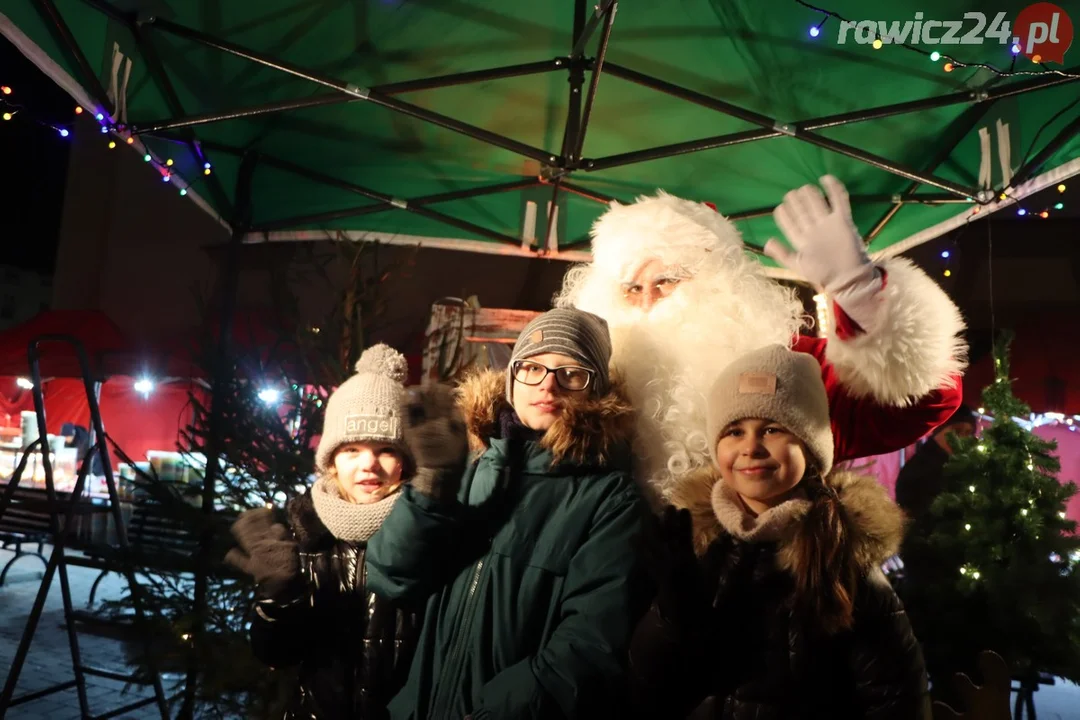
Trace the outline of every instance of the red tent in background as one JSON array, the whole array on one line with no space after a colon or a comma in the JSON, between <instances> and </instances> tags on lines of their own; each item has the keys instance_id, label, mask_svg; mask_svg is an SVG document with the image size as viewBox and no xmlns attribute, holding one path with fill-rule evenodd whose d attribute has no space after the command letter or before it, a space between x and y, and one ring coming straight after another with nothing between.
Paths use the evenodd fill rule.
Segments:
<instances>
[{"instance_id":1,"label":"red tent in background","mask_svg":"<svg viewBox=\"0 0 1080 720\"><path fill-rule=\"evenodd\" d=\"M179 430L190 422L189 390L201 391L192 382L191 364L171 356L140 349L103 313L99 311L66 310L43 312L26 322L0 333L0 422L9 427L19 426L21 412L34 410L32 393L17 384L17 379L30 377L28 350L31 340L46 335L67 335L76 338L86 350L94 379L102 382L99 404L106 433L134 460L144 460L148 450L176 450ZM47 431L58 435L66 423L90 427L89 410L77 355L72 345L60 342L40 343L40 372L43 380ZM145 395L135 390L135 381L142 377L157 378L153 391ZM163 385L162 378L175 378Z\"/></svg>"},{"instance_id":2,"label":"red tent in background","mask_svg":"<svg viewBox=\"0 0 1080 720\"><path fill-rule=\"evenodd\" d=\"M1010 352L1010 374L1015 394L1037 413L1057 412L1069 415L1080 415L1080 335L1075 330L1078 322L1075 313L1065 312L1035 312L1013 328L1015 333ZM964 401L973 409L982 405L981 392L994 381L993 354L989 352L973 361L964 378Z\"/></svg>"},{"instance_id":3,"label":"red tent in background","mask_svg":"<svg viewBox=\"0 0 1080 720\"><path fill-rule=\"evenodd\" d=\"M131 345L120 329L103 313L97 311L66 310L42 312L25 322L0 333L0 376L30 376L28 349L32 340L45 335L70 335L80 341L86 350L93 374L99 377L117 373L105 371L117 369L111 366L131 352ZM81 373L77 355L70 344L49 342L40 344L40 368L43 377L79 377Z\"/></svg>"}]
</instances>

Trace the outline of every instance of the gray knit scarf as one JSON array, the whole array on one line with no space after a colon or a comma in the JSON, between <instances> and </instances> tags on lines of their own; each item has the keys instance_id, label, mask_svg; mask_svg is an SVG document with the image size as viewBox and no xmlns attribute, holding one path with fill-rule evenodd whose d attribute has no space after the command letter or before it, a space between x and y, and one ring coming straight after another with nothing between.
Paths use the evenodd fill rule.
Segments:
<instances>
[{"instance_id":1,"label":"gray knit scarf","mask_svg":"<svg viewBox=\"0 0 1080 720\"><path fill-rule=\"evenodd\" d=\"M393 508L401 493L397 491L376 503L366 504L354 504L343 499L338 492L333 480L320 477L312 487L311 493L315 511L321 521L336 539L352 542L365 542L378 530Z\"/></svg>"}]
</instances>

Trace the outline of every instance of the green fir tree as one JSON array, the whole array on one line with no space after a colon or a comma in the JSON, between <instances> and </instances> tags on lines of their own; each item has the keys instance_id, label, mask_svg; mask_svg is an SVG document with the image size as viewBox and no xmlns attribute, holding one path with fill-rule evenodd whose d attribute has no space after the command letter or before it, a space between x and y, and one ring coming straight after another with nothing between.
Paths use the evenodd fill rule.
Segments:
<instances>
[{"instance_id":1,"label":"green fir tree","mask_svg":"<svg viewBox=\"0 0 1080 720\"><path fill-rule=\"evenodd\" d=\"M1016 421L1030 416L1030 409L1013 394L1009 372L1010 333L1003 333L994 345L995 382L983 391L984 406L994 422L977 437L949 437L954 452L943 469L943 489L925 517L914 519L902 554L908 571L900 589L925 653L936 698L953 702L951 677L958 671L978 677L974 664L980 651L993 650L1006 659L1013 677L1030 682L1042 671L1080 682L1080 538L1075 535L1076 523L1066 518L1066 503L1078 490L1072 482L1061 483L1056 476L1061 466L1052 454L1057 444L1039 438Z\"/></svg>"}]
</instances>

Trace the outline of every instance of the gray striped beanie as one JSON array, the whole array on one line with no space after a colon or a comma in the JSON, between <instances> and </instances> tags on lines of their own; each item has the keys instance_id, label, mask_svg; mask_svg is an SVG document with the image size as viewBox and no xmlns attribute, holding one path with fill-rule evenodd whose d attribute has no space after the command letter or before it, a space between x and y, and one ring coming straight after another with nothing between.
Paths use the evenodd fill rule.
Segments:
<instances>
[{"instance_id":1,"label":"gray striped beanie","mask_svg":"<svg viewBox=\"0 0 1080 720\"><path fill-rule=\"evenodd\" d=\"M513 366L516 361L547 353L557 353L569 356L595 373L592 388L598 395L607 392L609 380L609 364L612 350L608 326L605 320L594 314L573 308L557 308L544 313L533 319L520 334L515 344L507 371L506 396L512 403L513 375Z\"/></svg>"}]
</instances>

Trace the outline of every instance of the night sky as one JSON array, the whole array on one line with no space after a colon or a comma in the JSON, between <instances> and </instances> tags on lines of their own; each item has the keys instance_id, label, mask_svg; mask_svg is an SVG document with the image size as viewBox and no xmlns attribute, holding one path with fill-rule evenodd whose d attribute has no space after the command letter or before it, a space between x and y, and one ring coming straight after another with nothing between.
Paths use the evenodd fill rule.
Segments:
<instances>
[{"instance_id":1,"label":"night sky","mask_svg":"<svg viewBox=\"0 0 1080 720\"><path fill-rule=\"evenodd\" d=\"M0 156L5 177L0 202L0 211L3 215L3 253L0 264L13 265L52 274L54 267L69 155L68 142L52 126L69 125L74 117L75 103L4 38L0 36L0 84L12 88L11 95L0 95L3 111L13 113L13 119L0 123Z\"/></svg>"}]
</instances>

